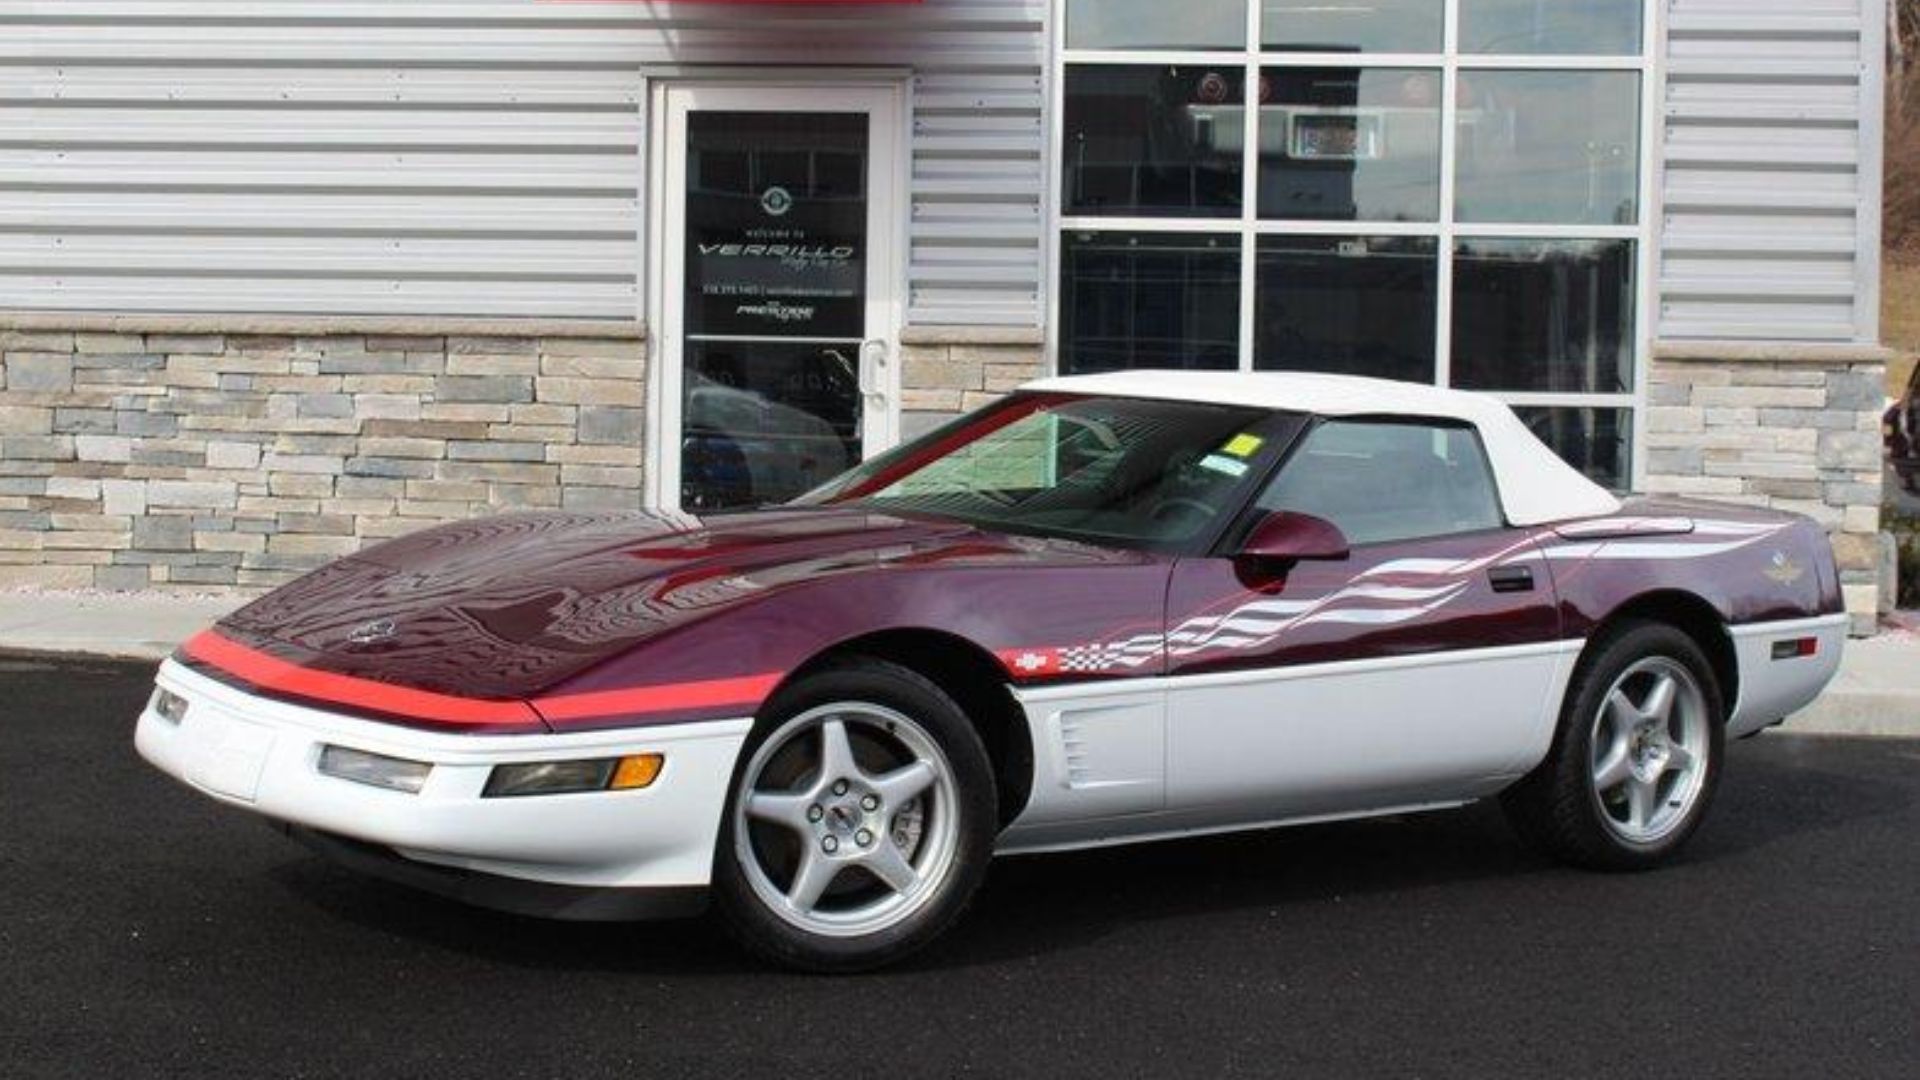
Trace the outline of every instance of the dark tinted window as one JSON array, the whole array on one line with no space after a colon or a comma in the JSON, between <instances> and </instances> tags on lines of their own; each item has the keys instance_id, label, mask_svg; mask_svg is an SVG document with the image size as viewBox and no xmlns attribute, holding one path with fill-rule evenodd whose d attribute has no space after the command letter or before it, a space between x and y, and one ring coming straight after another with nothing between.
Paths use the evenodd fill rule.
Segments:
<instances>
[{"instance_id":1,"label":"dark tinted window","mask_svg":"<svg viewBox=\"0 0 1920 1080\"><path fill-rule=\"evenodd\" d=\"M1629 486L1631 471L1631 412L1625 409L1580 407L1518 406L1513 410L1532 432L1568 463L1601 485L1615 491L1625 491Z\"/></svg>"},{"instance_id":2,"label":"dark tinted window","mask_svg":"<svg viewBox=\"0 0 1920 1080\"><path fill-rule=\"evenodd\" d=\"M1136 368L1167 368L1232 370L1237 366L1240 301L1240 245L1238 236L1212 234L1071 232L1062 236L1060 373L1081 374Z\"/></svg>"},{"instance_id":3,"label":"dark tinted window","mask_svg":"<svg viewBox=\"0 0 1920 1080\"><path fill-rule=\"evenodd\" d=\"M1067 69L1064 102L1063 164L1065 172L1064 207L1068 215L1138 215L1235 216L1242 203L1244 116L1244 71L1241 67L1074 65Z\"/></svg>"},{"instance_id":4,"label":"dark tinted window","mask_svg":"<svg viewBox=\"0 0 1920 1080\"><path fill-rule=\"evenodd\" d=\"M1317 425L1256 502L1261 510L1306 513L1334 523L1354 545L1439 536L1496 528L1504 524L1489 466L1477 435L1468 427L1399 422L1329 421Z\"/></svg>"},{"instance_id":5,"label":"dark tinted window","mask_svg":"<svg viewBox=\"0 0 1920 1080\"><path fill-rule=\"evenodd\" d=\"M1585 393L1622 393L1631 391L1634 365L1634 243L1624 240L1473 240L1459 241L1454 269L1453 386L1480 390Z\"/></svg>"},{"instance_id":6,"label":"dark tinted window","mask_svg":"<svg viewBox=\"0 0 1920 1080\"><path fill-rule=\"evenodd\" d=\"M1255 368L1352 374L1427 383L1434 381L1438 262L1437 243L1431 238L1264 236L1258 240L1256 307Z\"/></svg>"}]
</instances>

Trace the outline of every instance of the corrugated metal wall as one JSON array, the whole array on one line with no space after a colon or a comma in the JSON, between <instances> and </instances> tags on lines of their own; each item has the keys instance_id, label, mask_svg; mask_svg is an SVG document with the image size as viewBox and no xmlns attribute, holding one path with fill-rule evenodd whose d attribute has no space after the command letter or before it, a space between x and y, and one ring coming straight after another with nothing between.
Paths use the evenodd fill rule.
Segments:
<instances>
[{"instance_id":1,"label":"corrugated metal wall","mask_svg":"<svg viewBox=\"0 0 1920 1080\"><path fill-rule=\"evenodd\" d=\"M1669 0L1659 335L1670 338L1867 342L1878 332L1871 260L1877 259L1879 65L1885 0Z\"/></svg>"},{"instance_id":2,"label":"corrugated metal wall","mask_svg":"<svg viewBox=\"0 0 1920 1080\"><path fill-rule=\"evenodd\" d=\"M666 64L910 66L915 70L910 323L1039 325L1045 0L929 0L919 5L793 7L502 0L428 0L0 2L0 309L635 318L640 306L641 67Z\"/></svg>"}]
</instances>

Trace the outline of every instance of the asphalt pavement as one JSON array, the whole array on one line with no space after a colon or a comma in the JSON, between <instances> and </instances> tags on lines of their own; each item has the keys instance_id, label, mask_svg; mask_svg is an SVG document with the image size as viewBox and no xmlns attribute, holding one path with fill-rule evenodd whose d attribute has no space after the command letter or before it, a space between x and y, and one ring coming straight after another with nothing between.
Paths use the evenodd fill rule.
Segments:
<instances>
[{"instance_id":1,"label":"asphalt pavement","mask_svg":"<svg viewBox=\"0 0 1920 1080\"><path fill-rule=\"evenodd\" d=\"M311 856L244 813L221 807L148 769L131 751L131 722L148 689L145 667L0 658L0 1076L831 1076L844 1080L993 1076L1916 1077L1920 1066L1920 742L1778 735L1734 745L1717 807L1681 863L1660 872L1616 877L1565 870L1519 849L1492 808L1066 855L1000 860L966 922L938 948L897 970L851 978L805 977L755 967L706 921L624 926L554 924L491 914L353 876Z\"/></svg>"}]
</instances>

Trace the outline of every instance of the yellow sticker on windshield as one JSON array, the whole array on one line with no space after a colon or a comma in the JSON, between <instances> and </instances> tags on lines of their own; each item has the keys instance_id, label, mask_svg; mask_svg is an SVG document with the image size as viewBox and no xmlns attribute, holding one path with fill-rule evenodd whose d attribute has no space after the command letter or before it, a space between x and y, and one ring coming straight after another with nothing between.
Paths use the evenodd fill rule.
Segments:
<instances>
[{"instance_id":1,"label":"yellow sticker on windshield","mask_svg":"<svg viewBox=\"0 0 1920 1080\"><path fill-rule=\"evenodd\" d=\"M1264 440L1260 437L1252 434L1242 433L1229 440L1221 449L1223 453L1240 458L1245 458L1254 454L1263 444Z\"/></svg>"}]
</instances>

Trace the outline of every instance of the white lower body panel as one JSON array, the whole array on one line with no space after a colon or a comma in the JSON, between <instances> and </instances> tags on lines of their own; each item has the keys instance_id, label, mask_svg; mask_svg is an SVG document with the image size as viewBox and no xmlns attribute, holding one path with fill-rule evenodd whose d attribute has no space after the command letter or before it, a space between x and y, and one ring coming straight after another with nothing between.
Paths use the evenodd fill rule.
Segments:
<instances>
[{"instance_id":1,"label":"white lower body panel","mask_svg":"<svg viewBox=\"0 0 1920 1080\"><path fill-rule=\"evenodd\" d=\"M1726 734L1735 738L1752 733L1780 721L1811 703L1835 676L1841 661L1849 626L1849 615L1841 613L1812 618L1748 624L1730 628L1739 674L1738 698L1732 704ZM1813 654L1773 658L1775 644L1789 644L1811 637L1817 643Z\"/></svg>"},{"instance_id":2,"label":"white lower body panel","mask_svg":"<svg viewBox=\"0 0 1920 1080\"><path fill-rule=\"evenodd\" d=\"M390 848L410 861L553 885L589 888L699 887L708 883L728 785L751 722L746 719L553 735L468 735L435 733L348 717L251 695L169 661L159 670L158 685L188 700L187 715L176 725L148 707L139 719L135 747L155 767L215 798L281 822ZM480 795L496 764L608 757L649 752L664 754L663 772L649 788L628 791L500 798ZM417 795L388 790L321 774L316 765L326 744L432 764L433 769Z\"/></svg>"},{"instance_id":3,"label":"white lower body panel","mask_svg":"<svg viewBox=\"0 0 1920 1080\"><path fill-rule=\"evenodd\" d=\"M1037 688L1016 694L1028 715L1037 769L1028 806L1002 837L1001 851L1043 850L1451 806L1497 792L1544 758L1582 641L1575 640L1214 674Z\"/></svg>"}]
</instances>

